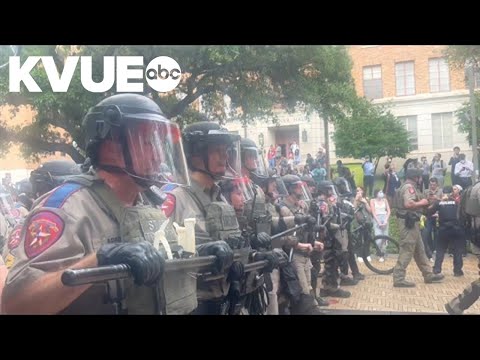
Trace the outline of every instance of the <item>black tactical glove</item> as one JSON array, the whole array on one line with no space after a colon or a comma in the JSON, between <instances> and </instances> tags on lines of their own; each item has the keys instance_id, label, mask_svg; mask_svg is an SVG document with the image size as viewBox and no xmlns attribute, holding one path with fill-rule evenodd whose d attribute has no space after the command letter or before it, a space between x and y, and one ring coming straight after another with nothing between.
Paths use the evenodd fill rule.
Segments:
<instances>
[{"instance_id":1,"label":"black tactical glove","mask_svg":"<svg viewBox=\"0 0 480 360\"><path fill-rule=\"evenodd\" d=\"M165 265L165 260L161 253L150 243L146 241L129 243L103 244L97 252L97 258L99 266L108 265L125 264L129 265L136 285L141 285L152 286L160 279L163 274Z\"/></svg>"},{"instance_id":2,"label":"black tactical glove","mask_svg":"<svg viewBox=\"0 0 480 360\"><path fill-rule=\"evenodd\" d=\"M243 236L241 235L229 235L227 239L225 241L230 247L232 250L239 249L245 247L245 240Z\"/></svg>"},{"instance_id":3,"label":"black tactical glove","mask_svg":"<svg viewBox=\"0 0 480 360\"><path fill-rule=\"evenodd\" d=\"M272 251L269 251L265 252L256 252L253 257L254 261L258 261L267 260L268 262L267 266L263 269L264 271L269 273L273 271L274 268L278 268L279 263L279 259L277 255Z\"/></svg>"},{"instance_id":4,"label":"black tactical glove","mask_svg":"<svg viewBox=\"0 0 480 360\"><path fill-rule=\"evenodd\" d=\"M229 245L224 241L216 241L207 243L197 246L197 252L199 256L217 256L214 265L214 269L216 273L221 273L230 267L233 262L234 255L233 251Z\"/></svg>"},{"instance_id":5,"label":"black tactical glove","mask_svg":"<svg viewBox=\"0 0 480 360\"><path fill-rule=\"evenodd\" d=\"M256 235L254 234L253 233L250 240L252 248L257 250L266 249L270 249L271 245L271 236L264 232L262 232Z\"/></svg>"},{"instance_id":6,"label":"black tactical glove","mask_svg":"<svg viewBox=\"0 0 480 360\"><path fill-rule=\"evenodd\" d=\"M295 224L300 225L306 223L310 225L312 225L316 224L316 220L314 216L308 215L297 214L296 216L295 214L294 220Z\"/></svg>"},{"instance_id":7,"label":"black tactical glove","mask_svg":"<svg viewBox=\"0 0 480 360\"><path fill-rule=\"evenodd\" d=\"M307 216L302 214L296 214L294 217L294 223L298 225L299 225L303 224L307 222Z\"/></svg>"},{"instance_id":8,"label":"black tactical glove","mask_svg":"<svg viewBox=\"0 0 480 360\"><path fill-rule=\"evenodd\" d=\"M287 254L284 250L275 248L277 249L273 249L272 252L274 254L278 261L280 266L289 262L289 258Z\"/></svg>"}]
</instances>

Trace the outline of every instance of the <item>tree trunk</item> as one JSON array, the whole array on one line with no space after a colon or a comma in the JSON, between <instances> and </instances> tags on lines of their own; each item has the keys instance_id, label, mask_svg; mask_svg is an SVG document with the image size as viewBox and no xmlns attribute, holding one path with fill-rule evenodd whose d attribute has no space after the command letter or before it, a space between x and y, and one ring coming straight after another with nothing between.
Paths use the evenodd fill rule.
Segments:
<instances>
[{"instance_id":1,"label":"tree trunk","mask_svg":"<svg viewBox=\"0 0 480 360\"><path fill-rule=\"evenodd\" d=\"M381 157L377 157L375 161L374 172L374 177L376 174L377 169L379 162L379 161Z\"/></svg>"},{"instance_id":2,"label":"tree trunk","mask_svg":"<svg viewBox=\"0 0 480 360\"><path fill-rule=\"evenodd\" d=\"M324 124L324 128L325 148L325 153L326 151L325 158L325 162L327 174L327 179L331 179L330 163L329 144L328 119L329 120L327 116L323 116Z\"/></svg>"}]
</instances>

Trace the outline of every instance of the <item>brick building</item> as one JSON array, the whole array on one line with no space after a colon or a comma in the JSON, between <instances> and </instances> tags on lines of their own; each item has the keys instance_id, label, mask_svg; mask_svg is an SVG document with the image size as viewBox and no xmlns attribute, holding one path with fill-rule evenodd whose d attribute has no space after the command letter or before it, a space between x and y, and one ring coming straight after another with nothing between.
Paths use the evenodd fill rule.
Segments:
<instances>
[{"instance_id":1,"label":"brick building","mask_svg":"<svg viewBox=\"0 0 480 360\"><path fill-rule=\"evenodd\" d=\"M459 146L470 160L471 155L465 134L458 131L454 112L468 100L468 90L463 69L454 69L449 66L443 57L445 46L435 45L422 46L416 45L371 45L367 46L356 45L348 47L353 63L352 73L358 95L372 99L374 104L385 104L390 107L390 111L402 121L411 135L411 151L408 157L420 157L425 155L430 162L435 152L441 152L443 161L448 161L452 153L453 146ZM258 142L263 137L264 147L268 148L272 143L285 145L295 140L300 147L303 160L307 153L315 154L320 145L324 144L324 128L322 119L316 116L307 119L305 115L300 113L289 115L281 113L279 126L259 122L244 129L236 121L228 122L227 127L243 136L247 136ZM334 142L330 140L330 157L333 163L336 159ZM334 130L330 124L329 129L330 137ZM403 163L403 159L395 159L398 164Z\"/></svg>"}]
</instances>

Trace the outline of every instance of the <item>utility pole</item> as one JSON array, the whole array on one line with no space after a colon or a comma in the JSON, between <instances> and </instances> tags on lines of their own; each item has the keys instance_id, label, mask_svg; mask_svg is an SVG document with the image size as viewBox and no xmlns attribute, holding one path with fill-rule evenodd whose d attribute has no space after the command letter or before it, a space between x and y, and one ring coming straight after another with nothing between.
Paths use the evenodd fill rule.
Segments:
<instances>
[{"instance_id":1,"label":"utility pole","mask_svg":"<svg viewBox=\"0 0 480 360\"><path fill-rule=\"evenodd\" d=\"M478 178L478 155L477 146L478 142L477 137L476 109L475 92L474 94L475 82L475 76L476 64L473 60L468 66L469 91L470 95L470 115L472 123L472 159L474 167L474 177L473 182L475 183Z\"/></svg>"}]
</instances>

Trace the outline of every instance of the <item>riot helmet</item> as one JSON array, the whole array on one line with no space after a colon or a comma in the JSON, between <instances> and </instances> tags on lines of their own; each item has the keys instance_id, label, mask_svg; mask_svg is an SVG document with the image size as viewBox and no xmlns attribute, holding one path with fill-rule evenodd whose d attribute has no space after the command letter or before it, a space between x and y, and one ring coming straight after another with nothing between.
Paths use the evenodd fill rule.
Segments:
<instances>
[{"instance_id":1,"label":"riot helmet","mask_svg":"<svg viewBox=\"0 0 480 360\"><path fill-rule=\"evenodd\" d=\"M351 196L353 193L349 182L343 177L339 177L334 180L334 184L336 185L338 192L339 195L345 197Z\"/></svg>"},{"instance_id":2,"label":"riot helmet","mask_svg":"<svg viewBox=\"0 0 480 360\"><path fill-rule=\"evenodd\" d=\"M415 181L422 177L423 172L421 169L415 168L408 168L406 171L406 179L409 179Z\"/></svg>"},{"instance_id":3,"label":"riot helmet","mask_svg":"<svg viewBox=\"0 0 480 360\"><path fill-rule=\"evenodd\" d=\"M266 181L262 183L261 187L268 200L273 203L281 197L286 197L289 195L284 183L281 177L277 174L276 168L272 169L268 169L268 177Z\"/></svg>"},{"instance_id":4,"label":"riot helmet","mask_svg":"<svg viewBox=\"0 0 480 360\"><path fill-rule=\"evenodd\" d=\"M259 153L258 149L254 141L247 138L243 138L240 143L241 149L241 155L242 167L249 172L249 176L252 181L259 186L262 186L266 182L268 178L268 174L267 169L264 162L264 158L261 153Z\"/></svg>"},{"instance_id":5,"label":"riot helmet","mask_svg":"<svg viewBox=\"0 0 480 360\"><path fill-rule=\"evenodd\" d=\"M304 176L306 175L302 176L301 175L301 180L306 183L312 195L316 195L317 193L316 183L314 179L310 176Z\"/></svg>"},{"instance_id":6,"label":"riot helmet","mask_svg":"<svg viewBox=\"0 0 480 360\"><path fill-rule=\"evenodd\" d=\"M306 183L301 180L299 176L288 174L290 175L283 175L282 179L289 194L290 195L294 195L299 200L303 200L307 202L311 201L313 198L308 187Z\"/></svg>"},{"instance_id":7,"label":"riot helmet","mask_svg":"<svg viewBox=\"0 0 480 360\"><path fill-rule=\"evenodd\" d=\"M218 181L224 179L232 179L241 177L240 140L240 135L230 133L227 129L223 128L217 123L206 121L202 121L186 126L183 132L183 139L187 163L190 170L202 172L210 176L213 180Z\"/></svg>"},{"instance_id":8,"label":"riot helmet","mask_svg":"<svg viewBox=\"0 0 480 360\"><path fill-rule=\"evenodd\" d=\"M327 197L334 196L338 198L339 194L335 185L332 181L328 180L323 180L325 181L320 181L317 185L318 191L323 194Z\"/></svg>"},{"instance_id":9,"label":"riot helmet","mask_svg":"<svg viewBox=\"0 0 480 360\"><path fill-rule=\"evenodd\" d=\"M181 136L181 132L177 124L167 119L157 104L148 97L137 94L119 94L108 97L90 109L83 121L87 134L86 140L87 148L86 154L93 167L115 172L122 172L128 174L142 187L157 185L161 186L166 183L174 183L181 186L189 185L189 180Z\"/></svg>"},{"instance_id":10,"label":"riot helmet","mask_svg":"<svg viewBox=\"0 0 480 360\"><path fill-rule=\"evenodd\" d=\"M50 191L64 182L69 176L81 174L80 167L74 162L70 160L53 160L40 165L37 169L33 170L30 174L30 181L32 188L33 196L38 197Z\"/></svg>"}]
</instances>

